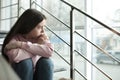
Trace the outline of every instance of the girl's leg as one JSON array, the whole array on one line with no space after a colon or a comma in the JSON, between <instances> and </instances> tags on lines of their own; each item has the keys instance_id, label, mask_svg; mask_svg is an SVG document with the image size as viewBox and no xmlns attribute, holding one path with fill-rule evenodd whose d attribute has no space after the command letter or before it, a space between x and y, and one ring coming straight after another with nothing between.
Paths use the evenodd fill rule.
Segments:
<instances>
[{"instance_id":1,"label":"girl's leg","mask_svg":"<svg viewBox=\"0 0 120 80\"><path fill-rule=\"evenodd\" d=\"M43 57L39 59L36 65L34 76L34 80L53 80L53 63L50 58L45 58Z\"/></svg>"},{"instance_id":2,"label":"girl's leg","mask_svg":"<svg viewBox=\"0 0 120 80\"><path fill-rule=\"evenodd\" d=\"M25 60L24 60L18 63L14 63L12 66L15 71L21 79L22 80L33 80L33 64L32 59L27 59Z\"/></svg>"}]
</instances>

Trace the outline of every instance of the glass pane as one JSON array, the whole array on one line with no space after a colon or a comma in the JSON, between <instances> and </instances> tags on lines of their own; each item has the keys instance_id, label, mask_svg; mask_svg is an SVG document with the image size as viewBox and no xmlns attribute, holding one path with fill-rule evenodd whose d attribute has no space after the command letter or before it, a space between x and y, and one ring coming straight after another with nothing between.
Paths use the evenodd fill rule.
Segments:
<instances>
[{"instance_id":1,"label":"glass pane","mask_svg":"<svg viewBox=\"0 0 120 80\"><path fill-rule=\"evenodd\" d=\"M30 7L30 0L20 0L20 7L24 8L25 9L31 8Z\"/></svg>"},{"instance_id":2,"label":"glass pane","mask_svg":"<svg viewBox=\"0 0 120 80\"><path fill-rule=\"evenodd\" d=\"M10 7L5 8L1 9L1 19L11 18L10 17Z\"/></svg>"},{"instance_id":3,"label":"glass pane","mask_svg":"<svg viewBox=\"0 0 120 80\"><path fill-rule=\"evenodd\" d=\"M11 1L12 0L1 0L1 7L4 7L10 5Z\"/></svg>"},{"instance_id":4,"label":"glass pane","mask_svg":"<svg viewBox=\"0 0 120 80\"><path fill-rule=\"evenodd\" d=\"M12 4L14 4L18 3L18 0L10 0Z\"/></svg>"},{"instance_id":5,"label":"glass pane","mask_svg":"<svg viewBox=\"0 0 120 80\"><path fill-rule=\"evenodd\" d=\"M3 31L9 31L10 27L10 20L5 20L1 21L1 28L0 26L1 29L0 30Z\"/></svg>"},{"instance_id":6,"label":"glass pane","mask_svg":"<svg viewBox=\"0 0 120 80\"><path fill-rule=\"evenodd\" d=\"M13 5L15 6L11 6L11 17L16 17L18 15L18 11L17 7L18 9L17 5Z\"/></svg>"}]
</instances>

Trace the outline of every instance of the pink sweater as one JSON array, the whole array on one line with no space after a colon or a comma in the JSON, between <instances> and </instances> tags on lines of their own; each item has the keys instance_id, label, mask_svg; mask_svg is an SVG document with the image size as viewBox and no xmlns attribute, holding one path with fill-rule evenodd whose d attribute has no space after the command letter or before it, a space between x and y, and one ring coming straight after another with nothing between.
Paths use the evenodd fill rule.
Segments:
<instances>
[{"instance_id":1,"label":"pink sweater","mask_svg":"<svg viewBox=\"0 0 120 80\"><path fill-rule=\"evenodd\" d=\"M22 46L21 48L12 49L7 51L6 52L6 53L8 56L10 60L10 62L16 62L17 63L23 60L28 58L32 58L34 65L35 67L36 63L41 56L44 57L51 57L51 56L53 52L53 46L50 42L49 40L45 41L44 40L44 44L39 44L34 41L36 40L26 40L23 36L19 35L18 35L14 37L10 42L14 40L19 41L23 41Z\"/></svg>"}]
</instances>

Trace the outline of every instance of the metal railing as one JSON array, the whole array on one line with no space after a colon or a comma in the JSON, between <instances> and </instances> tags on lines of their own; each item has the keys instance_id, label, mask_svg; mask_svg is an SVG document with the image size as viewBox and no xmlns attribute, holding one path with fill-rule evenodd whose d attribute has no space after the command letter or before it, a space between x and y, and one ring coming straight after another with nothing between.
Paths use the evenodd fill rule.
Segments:
<instances>
[{"instance_id":1,"label":"metal railing","mask_svg":"<svg viewBox=\"0 0 120 80\"><path fill-rule=\"evenodd\" d=\"M110 27L96 19L86 13L72 5L67 2L63 0L61 0L62 2L69 6L70 6L72 11L75 10L76 10L82 14L96 22L109 30L114 33L118 35L119 37L120 35L120 33ZM110 54L99 47L92 42L88 40L88 39L84 37L76 31L71 31L71 33L75 32L77 34L88 42L95 47L104 53L112 59L119 63L120 63L120 60L119 60L115 57ZM111 80L112 80L108 75L98 68L91 62L86 58L82 56L78 51L75 50L75 52L78 52L76 53L80 54L80 56L81 56L86 60L97 69L107 77ZM72 24L72 20L71 21L71 27L70 25L71 29L73 28ZM73 73L71 73L71 77L73 80ZM71 18L72 19L73 15L72 17L72 12L70 16ZM71 56L71 60L72 58L74 56ZM72 33L71 36L72 37L73 37ZM72 39L72 38L71 37L71 39ZM72 44L72 43L71 42L71 44ZM72 61L71 62L72 64ZM71 66L71 68L72 68L72 67Z\"/></svg>"},{"instance_id":2,"label":"metal railing","mask_svg":"<svg viewBox=\"0 0 120 80\"><path fill-rule=\"evenodd\" d=\"M94 21L98 23L109 30L116 34L120 36L120 33L111 28L105 24L96 19L84 12L80 10L72 5L68 3L63 0L60 0L71 7L70 16L70 23L71 21L70 26L67 25L63 22L57 18L52 14L45 9L35 2L32 2L32 4L35 4L45 11L53 17L63 24L67 27L70 28L70 41L71 39L70 43L71 44L69 44L61 38L51 30L47 27L47 29L57 36L57 37L69 46L70 46L70 51L71 49L70 53L71 51L70 56L71 54L70 59L70 63L68 63L67 61L67 63L70 64L70 70L71 68L70 73L70 75L71 79L75 79L74 78L73 74L74 76L74 71L72 70L76 70L85 80L86 80L88 79L84 76L78 71L77 71L78 70L74 68L73 63L73 52L75 51L76 52L81 56L93 66L97 69L108 78L110 79L108 80L112 80L109 76L100 69L90 61L82 55L76 50L73 50L73 40L72 42L73 38L73 33L76 33L77 34L87 41L92 45L94 46L101 51L107 55L111 58L118 62L119 64L120 62L116 57L115 57L111 55L96 45L90 41L86 38L81 35L76 31L73 31L72 26L73 25L72 22L73 18L72 20L73 11L74 9L88 17ZM66 60L58 53L57 52L56 50L55 53L56 53L66 62Z\"/></svg>"}]
</instances>

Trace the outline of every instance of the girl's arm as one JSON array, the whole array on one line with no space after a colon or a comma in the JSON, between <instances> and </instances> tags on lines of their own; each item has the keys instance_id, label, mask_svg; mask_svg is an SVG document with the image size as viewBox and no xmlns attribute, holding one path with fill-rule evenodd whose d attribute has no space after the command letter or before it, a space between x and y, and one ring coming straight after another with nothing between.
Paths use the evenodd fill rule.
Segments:
<instances>
[{"instance_id":1,"label":"girl's arm","mask_svg":"<svg viewBox=\"0 0 120 80\"><path fill-rule=\"evenodd\" d=\"M21 48L34 55L37 55L45 57L50 57L52 55L53 51L53 46L50 42L49 40L45 41L44 40L44 44L33 43L29 42L25 43L27 42L22 42L22 47Z\"/></svg>"},{"instance_id":2,"label":"girl's arm","mask_svg":"<svg viewBox=\"0 0 120 80\"><path fill-rule=\"evenodd\" d=\"M7 50L5 52L8 57L9 57L10 61L16 62L17 63L23 60L28 58L32 58L33 55L28 53L28 52L22 49L18 48L15 49Z\"/></svg>"},{"instance_id":3,"label":"girl's arm","mask_svg":"<svg viewBox=\"0 0 120 80\"><path fill-rule=\"evenodd\" d=\"M18 62L25 59L30 58L32 58L33 55L29 53L25 50L20 48L21 46L21 42L19 41L15 41L17 40L13 39L6 45L4 50L6 54L9 58L11 61Z\"/></svg>"},{"instance_id":4,"label":"girl's arm","mask_svg":"<svg viewBox=\"0 0 120 80\"><path fill-rule=\"evenodd\" d=\"M36 43L27 42L17 41L15 39L11 40L11 42L10 43L6 45L6 49L9 49L7 50L11 49L15 49L19 48L24 50L28 52L29 54L42 56L45 57L50 57L52 54L53 50L53 46L50 42L47 36L45 35L44 35L39 38L38 39L36 42Z\"/></svg>"},{"instance_id":5,"label":"girl's arm","mask_svg":"<svg viewBox=\"0 0 120 80\"><path fill-rule=\"evenodd\" d=\"M22 46L21 41L17 41L14 39L12 39L5 47L7 50L19 48Z\"/></svg>"}]
</instances>

